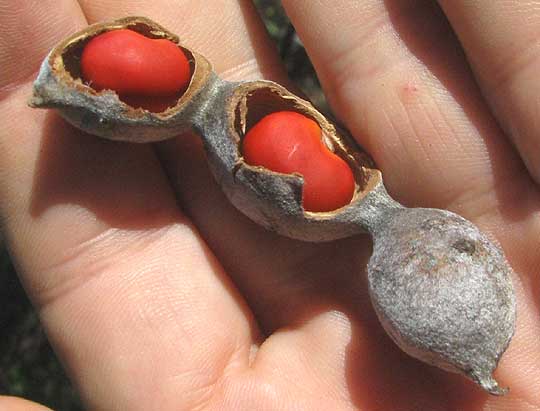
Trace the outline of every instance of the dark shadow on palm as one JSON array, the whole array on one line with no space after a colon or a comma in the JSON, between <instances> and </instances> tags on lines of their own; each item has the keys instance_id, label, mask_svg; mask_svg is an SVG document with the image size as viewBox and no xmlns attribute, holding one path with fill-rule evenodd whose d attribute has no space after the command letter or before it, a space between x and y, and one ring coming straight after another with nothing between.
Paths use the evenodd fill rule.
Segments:
<instances>
[{"instance_id":1,"label":"dark shadow on palm","mask_svg":"<svg viewBox=\"0 0 540 411\"><path fill-rule=\"evenodd\" d=\"M164 227L177 221L176 207L159 164L150 145L139 145L108 141L84 133L74 128L53 112L47 112L41 139L42 143L32 189L31 214L36 218L55 205L68 204L80 206L92 212L97 218L113 228L140 230Z\"/></svg>"}]
</instances>

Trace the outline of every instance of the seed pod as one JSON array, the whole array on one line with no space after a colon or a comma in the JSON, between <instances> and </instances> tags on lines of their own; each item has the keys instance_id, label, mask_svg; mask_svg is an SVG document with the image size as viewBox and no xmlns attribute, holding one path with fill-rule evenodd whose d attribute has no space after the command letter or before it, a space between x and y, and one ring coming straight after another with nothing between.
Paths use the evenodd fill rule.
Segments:
<instances>
[{"instance_id":1,"label":"seed pod","mask_svg":"<svg viewBox=\"0 0 540 411\"><path fill-rule=\"evenodd\" d=\"M266 80L242 83L215 82L218 86L211 102L196 120L194 125L203 138L210 168L227 196L236 207L253 220L267 228L289 237L309 241L328 241L364 232L373 221L377 203L390 201L383 186L380 172L373 168L372 161L366 154L353 149L348 136L334 126L309 103L294 95L278 84ZM327 146L346 161L352 169L356 182L356 191L350 204L330 212L309 212L304 210L302 204L302 177L297 174L283 174L247 164L243 159L240 150L241 140L247 130L266 115L279 110L295 111L313 119L321 126Z\"/></svg>"},{"instance_id":2,"label":"seed pod","mask_svg":"<svg viewBox=\"0 0 540 411\"><path fill-rule=\"evenodd\" d=\"M386 331L403 350L414 357L447 370L464 374L494 395L505 393L491 376L502 354L506 349L514 332L515 316L515 300L510 279L510 270L500 250L489 241L470 222L448 211L421 208L413 209L401 208L374 231L374 249L368 268L370 294L377 314Z\"/></svg>"},{"instance_id":3,"label":"seed pod","mask_svg":"<svg viewBox=\"0 0 540 411\"><path fill-rule=\"evenodd\" d=\"M228 198L241 211L262 226L286 236L307 241L328 241L368 231L374 238L374 251L368 270L370 293L376 311L386 331L403 350L414 357L447 370L464 374L493 394L504 394L491 375L513 334L515 323L515 302L509 268L501 251L484 237L470 222L450 212L432 209L407 209L390 198L383 185L381 173L347 133L331 123L309 103L271 81L227 82L217 77L204 57L179 45L191 62L192 76L189 87L174 106L158 113L131 107L120 100L113 90L97 91L80 79L79 57L85 44L93 37L110 30L129 28L151 38L166 38L178 44L178 37L143 17L130 17L110 23L94 25L70 37L55 47L44 61L35 85L31 106L57 108L66 119L80 129L104 138L141 143L157 141L176 136L187 130L194 130L201 136L206 150L209 167ZM283 174L247 164L242 157L241 144L244 136L262 117L277 111L295 111L313 120L321 127L325 145L348 164L355 178L355 192L350 203L336 210L324 212L308 212L302 206L303 177L298 174Z\"/></svg>"},{"instance_id":4,"label":"seed pod","mask_svg":"<svg viewBox=\"0 0 540 411\"><path fill-rule=\"evenodd\" d=\"M178 37L156 23L144 17L128 17L109 23L95 24L69 37L56 46L42 63L39 74L34 84L33 96L29 103L32 107L43 108L56 108L65 119L76 127L91 134L109 139L134 142L151 142L173 137L184 131L191 130L193 117L209 98L207 94L212 91L212 84L217 78L212 71L210 63L202 56L182 46L178 45L190 62L191 72L191 80L189 86L174 106L160 113L156 113L132 107L120 100L119 96L112 90L96 91L82 80L80 61L83 49L92 38L109 31L121 29L130 29L152 39L166 39L178 44Z\"/></svg>"}]
</instances>

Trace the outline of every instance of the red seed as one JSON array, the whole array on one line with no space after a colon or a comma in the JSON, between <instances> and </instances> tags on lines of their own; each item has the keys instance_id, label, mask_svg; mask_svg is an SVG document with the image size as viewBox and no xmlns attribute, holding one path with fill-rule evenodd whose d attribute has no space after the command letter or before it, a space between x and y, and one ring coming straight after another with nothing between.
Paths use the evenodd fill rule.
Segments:
<instances>
[{"instance_id":1,"label":"red seed","mask_svg":"<svg viewBox=\"0 0 540 411\"><path fill-rule=\"evenodd\" d=\"M137 32L126 29L119 29L99 35L90 40L84 49L81 58L81 69L83 78L95 90L109 89L113 90L123 97L135 96L140 97L144 96L153 97L159 96L170 97L183 92L189 84L191 73L189 62L182 50L174 43L165 39L151 39Z\"/></svg>"},{"instance_id":2,"label":"red seed","mask_svg":"<svg viewBox=\"0 0 540 411\"><path fill-rule=\"evenodd\" d=\"M264 117L247 132L243 140L243 157L248 164L265 167L273 171L289 174L296 172L301 174L304 178L303 199L303 206L305 210L318 212L335 210L348 204L353 197L355 185L353 173L345 161L332 152L328 148L322 141L322 132L319 126L314 120L295 112L282 111L273 113Z\"/></svg>"}]
</instances>

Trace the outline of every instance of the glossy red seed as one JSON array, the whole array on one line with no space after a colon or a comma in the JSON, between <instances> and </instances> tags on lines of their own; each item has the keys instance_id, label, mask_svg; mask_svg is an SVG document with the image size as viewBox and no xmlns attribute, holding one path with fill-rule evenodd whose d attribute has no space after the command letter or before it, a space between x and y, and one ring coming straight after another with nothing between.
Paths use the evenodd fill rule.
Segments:
<instances>
[{"instance_id":1,"label":"glossy red seed","mask_svg":"<svg viewBox=\"0 0 540 411\"><path fill-rule=\"evenodd\" d=\"M137 96L139 99L144 96L152 97L161 96L170 98L185 90L190 81L191 71L188 59L180 48L171 41L164 39L151 39L137 32L126 29L121 29L108 32L97 36L90 40L83 50L81 58L82 78L96 90L109 89L114 90L122 97ZM144 105L143 101L138 105Z\"/></svg>"},{"instance_id":2,"label":"glossy red seed","mask_svg":"<svg viewBox=\"0 0 540 411\"><path fill-rule=\"evenodd\" d=\"M322 141L322 132L318 124L313 120L299 113L287 111L273 113L264 117L246 133L242 145L243 157L248 164L265 167L273 171L289 174L297 172L304 177L303 202L304 210L318 212L335 210L348 204L352 199L354 192L354 177L352 171L345 161L332 152L328 148Z\"/></svg>"}]
</instances>

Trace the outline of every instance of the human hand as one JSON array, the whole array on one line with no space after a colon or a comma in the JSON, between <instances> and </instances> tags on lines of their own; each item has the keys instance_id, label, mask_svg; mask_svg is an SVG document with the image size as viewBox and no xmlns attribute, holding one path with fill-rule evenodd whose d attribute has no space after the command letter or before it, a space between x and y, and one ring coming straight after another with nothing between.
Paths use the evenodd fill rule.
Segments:
<instances>
[{"instance_id":1,"label":"human hand","mask_svg":"<svg viewBox=\"0 0 540 411\"><path fill-rule=\"evenodd\" d=\"M447 208L469 218L501 244L514 270L518 307L517 332L495 375L500 383L512 389L506 397L490 397L465 378L430 367L403 354L384 333L370 305L365 282L365 266L370 252L368 238L360 237L324 244L301 243L266 232L233 209L209 175L200 142L192 135L151 146L108 142L76 131L51 112L31 110L25 106L37 68L49 49L59 40L90 23L131 15L146 15L179 35L185 43L209 58L219 73L229 79L267 78L286 82L279 62L249 2L228 0L207 2L159 0L153 2L69 0L18 1L0 0L1 111L0 204L4 235L22 279L41 316L50 339L91 410L365 410L369 411L456 410L531 410L540 408L540 322L538 318L540 251L540 167L536 95L538 64L533 45L540 14L531 3L515 0L511 3L498 0L441 2L466 48L468 60L479 78L477 83L450 27L436 4L426 1L283 1L315 64L336 113L381 167L390 194L407 205Z\"/></svg>"}]
</instances>

